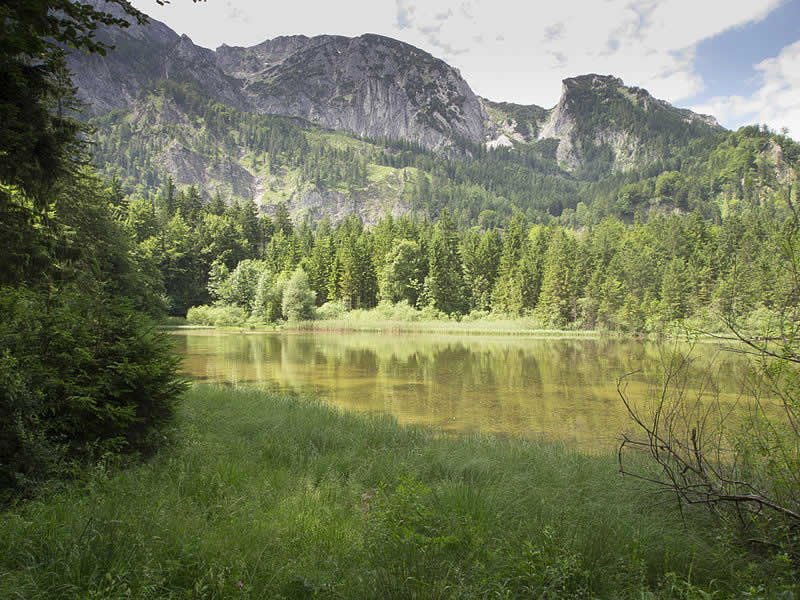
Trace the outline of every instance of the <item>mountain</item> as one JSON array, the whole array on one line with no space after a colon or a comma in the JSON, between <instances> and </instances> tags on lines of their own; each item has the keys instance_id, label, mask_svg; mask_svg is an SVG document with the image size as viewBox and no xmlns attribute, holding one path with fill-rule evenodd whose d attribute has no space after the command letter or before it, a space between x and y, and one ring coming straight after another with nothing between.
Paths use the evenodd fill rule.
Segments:
<instances>
[{"instance_id":1,"label":"mountain","mask_svg":"<svg viewBox=\"0 0 800 600\"><path fill-rule=\"evenodd\" d=\"M441 148L459 137L480 144L483 139L486 114L480 101L457 71L442 61L410 45L382 36L368 34L353 38L330 36L276 38L250 48L222 46L216 50L217 64L229 75L243 82L243 92L251 108L257 112L296 116L332 129L345 130L358 135L408 140L429 148Z\"/></svg>"},{"instance_id":2,"label":"mountain","mask_svg":"<svg viewBox=\"0 0 800 600\"><path fill-rule=\"evenodd\" d=\"M548 111L540 107L484 101L492 115L497 137L489 142L489 146L510 146L514 144L550 140L552 155L567 171L580 171L589 176L625 170L674 156L676 150L693 140L724 131L713 117L675 108L665 101L656 99L642 88L626 87L621 79L611 76L589 74L563 80L561 96L557 105Z\"/></svg>"},{"instance_id":3,"label":"mountain","mask_svg":"<svg viewBox=\"0 0 800 600\"><path fill-rule=\"evenodd\" d=\"M97 39L115 48L104 55L73 52L68 55L68 67L72 73L72 79L78 90L78 98L87 105L86 113L94 116L104 114L112 110L129 108L135 105L143 89L162 79L194 83L210 97L238 108L246 108L241 92L241 82L227 75L216 64L216 54L212 51L195 45L188 36L178 34L164 24L155 20L142 27L131 20L116 5L106 4L105 0L90 0L88 3L119 18L124 18L132 23L127 29L98 27Z\"/></svg>"},{"instance_id":4,"label":"mountain","mask_svg":"<svg viewBox=\"0 0 800 600\"><path fill-rule=\"evenodd\" d=\"M94 115L132 105L143 88L160 79L194 83L213 99L244 111L299 117L321 126L362 136L405 140L430 149L440 149L466 143L491 147L549 139L559 140L557 158L569 170L579 169L604 147L611 148L614 157L609 167L617 169L665 156L673 139L660 146L642 142L642 126L680 124L680 139L698 137L720 127L711 118L676 109L637 88L626 88L620 80L610 76L589 75L564 80L561 100L552 110L493 102L477 97L457 69L413 46L381 35L367 34L353 38L324 35L279 37L248 48L223 45L214 51L198 47L186 36L181 36L154 19L149 25L101 31L100 37L117 48L106 57L73 54L69 62L82 99L91 104ZM96 8L106 8L104 0L92 0ZM603 130L595 131L597 123L603 123Z\"/></svg>"},{"instance_id":5,"label":"mountain","mask_svg":"<svg viewBox=\"0 0 800 600\"><path fill-rule=\"evenodd\" d=\"M564 79L560 101L552 108L493 101L476 96L457 69L413 46L382 36L285 36L250 47L202 48L153 19L149 25L99 31L99 38L117 47L105 57L74 54L68 60L80 98L87 104L86 115L96 128L96 161L103 174L117 178L127 192L155 193L170 176L178 184L199 186L202 197L253 199L267 215L283 202L294 217L335 218L356 211L366 223L375 222L386 210L400 215L414 210L433 217L446 206L462 225L501 222L517 210L542 221L597 205L596 214L618 210L627 215L661 202L645 202L653 190L643 189L638 201L617 201L622 186L706 160L728 133L711 117L676 108L613 76L592 74ZM680 209L713 205L707 190L712 183L695 176L671 202ZM91 0L96 7L108 10L104 0ZM737 181L731 172L724 185Z\"/></svg>"},{"instance_id":6,"label":"mountain","mask_svg":"<svg viewBox=\"0 0 800 600\"><path fill-rule=\"evenodd\" d=\"M145 27L133 24L125 30L105 29L98 37L117 48L106 57L72 54L69 63L82 100L91 106L89 112L94 115L133 105L143 88L160 79L194 83L214 100L251 112L296 116L329 128L346 130L357 135L408 140L432 149L445 147L460 139L476 144L484 142L484 124L488 117L481 102L457 71L442 61L412 46L383 36L368 34L354 38L335 36L294 36L277 38L249 48L222 46L215 51L198 47L186 36L181 36L154 19ZM92 0L97 9L106 9L103 0Z\"/></svg>"}]
</instances>

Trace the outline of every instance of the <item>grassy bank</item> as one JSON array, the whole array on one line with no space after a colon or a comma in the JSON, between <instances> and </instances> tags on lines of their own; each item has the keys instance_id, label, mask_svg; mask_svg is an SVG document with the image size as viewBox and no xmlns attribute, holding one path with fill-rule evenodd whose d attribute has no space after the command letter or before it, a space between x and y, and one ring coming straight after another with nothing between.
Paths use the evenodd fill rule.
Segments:
<instances>
[{"instance_id":1,"label":"grassy bank","mask_svg":"<svg viewBox=\"0 0 800 600\"><path fill-rule=\"evenodd\" d=\"M395 303L383 302L370 309L347 309L342 301L327 303L313 310L313 318L300 321L266 321L238 306L218 304L189 308L186 319L172 318L168 325L199 326L243 330L274 330L278 329L320 331L358 331L420 333L442 333L569 337L610 335L643 336L677 336L713 334L731 335L715 315L705 313L683 321L667 322L655 320L643 331L609 330L597 324L590 328L574 323L564 328L559 328L530 314L520 315L499 312L475 311L462 315L447 315L429 306L418 309L405 302ZM764 311L760 309L754 311L739 323L741 333L748 335L759 335L770 329L770 321Z\"/></svg>"},{"instance_id":2,"label":"grassy bank","mask_svg":"<svg viewBox=\"0 0 800 600\"><path fill-rule=\"evenodd\" d=\"M188 394L180 417L178 442L148 463L122 472L99 468L84 483L0 515L0 597L5 598L591 598L664 598L791 597L793 569L779 557L753 555L727 538L700 514L687 513L687 529L672 502L662 503L637 484L618 475L613 457L586 457L557 446L488 438L446 439L421 429L399 427L390 419L342 413L307 400L271 395L254 390L197 386Z\"/></svg>"},{"instance_id":3,"label":"grassy bank","mask_svg":"<svg viewBox=\"0 0 800 600\"><path fill-rule=\"evenodd\" d=\"M410 306L405 302L395 304L384 302L373 308L348 310L342 302L330 302L314 310L312 320L267 322L251 316L240 307L219 304L191 308L183 324L190 326L209 326L224 329L271 330L278 329L320 331L377 331L415 333L489 334L494 335L593 336L609 332L581 330L570 328L563 330L551 326L533 317L483 311L475 311L465 315L449 316L430 307L419 309Z\"/></svg>"},{"instance_id":4,"label":"grassy bank","mask_svg":"<svg viewBox=\"0 0 800 600\"><path fill-rule=\"evenodd\" d=\"M424 320L413 320L375 314L374 309L369 311L354 310L339 318L332 318L286 324L284 328L314 331L356 331L415 333L449 333L465 335L515 335L519 336L578 337L603 335L598 331L566 330L545 327L539 322L529 318L502 316L473 319L466 318L459 320L445 318Z\"/></svg>"}]
</instances>

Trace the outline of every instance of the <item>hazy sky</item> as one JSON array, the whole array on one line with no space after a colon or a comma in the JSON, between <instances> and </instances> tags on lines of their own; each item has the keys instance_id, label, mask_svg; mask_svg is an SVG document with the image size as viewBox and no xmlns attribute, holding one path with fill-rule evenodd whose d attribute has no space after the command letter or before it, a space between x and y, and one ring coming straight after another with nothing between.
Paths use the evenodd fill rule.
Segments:
<instances>
[{"instance_id":1,"label":"hazy sky","mask_svg":"<svg viewBox=\"0 0 800 600\"><path fill-rule=\"evenodd\" d=\"M331 34L354 36L369 32L390 36L420 47L458 68L476 93L490 99L551 107L558 101L562 78L587 73L612 74L622 78L626 84L640 86L675 105L715 115L723 125L732 129L744 124L767 123L772 129L788 128L792 137L800 140L800 0L550 0L546 2L510 0L329 0L325 1L209 0L195 4L188 0L173 0L169 6L158 6L154 0L132 0L136 7L190 37L198 45L215 48L222 44L248 46L279 36Z\"/></svg>"}]
</instances>

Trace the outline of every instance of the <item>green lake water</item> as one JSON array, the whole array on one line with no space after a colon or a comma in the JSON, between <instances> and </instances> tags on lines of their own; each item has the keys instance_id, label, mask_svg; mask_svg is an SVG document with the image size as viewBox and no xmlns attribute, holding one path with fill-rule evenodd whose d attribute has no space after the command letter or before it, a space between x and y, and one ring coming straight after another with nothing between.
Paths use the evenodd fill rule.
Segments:
<instances>
[{"instance_id":1,"label":"green lake water","mask_svg":"<svg viewBox=\"0 0 800 600\"><path fill-rule=\"evenodd\" d=\"M643 408L654 395L654 382L662 368L665 353L677 349L688 350L690 346L614 338L568 338L367 333L233 333L208 330L185 330L174 333L178 349L185 356L184 372L199 381L247 385L313 394L319 399L344 409L393 415L402 423L427 424L452 433L478 432L557 441L590 452L614 450L623 431L635 431L617 392L617 380L627 373L627 394ZM723 408L737 403L746 366L742 358L706 342L693 347L691 376L686 392L689 398L697 397L702 386L705 401L714 396Z\"/></svg>"}]
</instances>

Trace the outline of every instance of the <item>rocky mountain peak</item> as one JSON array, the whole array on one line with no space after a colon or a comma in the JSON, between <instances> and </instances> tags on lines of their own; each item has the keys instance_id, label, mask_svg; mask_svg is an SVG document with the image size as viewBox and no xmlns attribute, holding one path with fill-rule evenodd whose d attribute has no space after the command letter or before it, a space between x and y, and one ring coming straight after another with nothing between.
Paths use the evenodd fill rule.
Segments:
<instances>
[{"instance_id":1,"label":"rocky mountain peak","mask_svg":"<svg viewBox=\"0 0 800 600\"><path fill-rule=\"evenodd\" d=\"M612 75L586 74L569 78L562 80L562 94L565 94L574 89L591 87L596 89L613 88L624 86L623 80Z\"/></svg>"},{"instance_id":2,"label":"rocky mountain peak","mask_svg":"<svg viewBox=\"0 0 800 600\"><path fill-rule=\"evenodd\" d=\"M327 35L310 38L299 36L276 38L248 48L221 46L217 52L217 65L228 75L240 80L248 103L258 112L296 116L331 128L347 130L360 135L406 139L431 148L439 148L452 144L455 138L464 138L478 144L483 141L486 115L480 102L457 71L442 61L411 45L383 36L368 33L354 38Z\"/></svg>"},{"instance_id":3,"label":"rocky mountain peak","mask_svg":"<svg viewBox=\"0 0 800 600\"><path fill-rule=\"evenodd\" d=\"M612 75L588 74L563 79L560 102L552 109L478 99L458 70L425 51L398 40L369 32L353 38L334 35L277 37L249 47L222 45L214 51L195 45L189 37L177 33L153 19L148 25L98 31L98 35L117 48L106 57L73 54L69 59L81 97L98 113L134 105L142 92L165 78L188 85L215 100L247 112L293 116L329 128L374 138L404 139L431 149L447 149L465 142L493 147L537 143L546 138L545 154L565 169L577 170L594 160L599 168L620 169L668 155L672 148L719 128L714 118L675 108L653 97L643 88L626 87L621 79ZM99 0L90 0L96 8L120 12L118 7Z\"/></svg>"}]
</instances>

